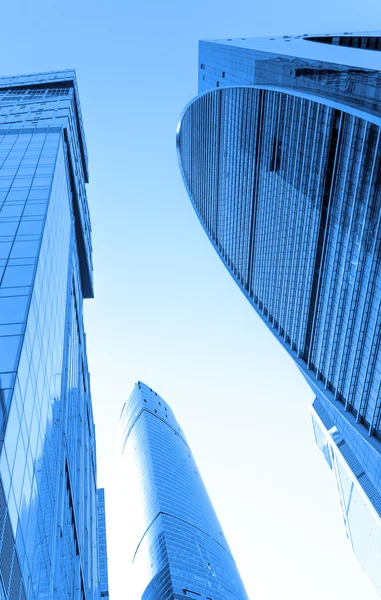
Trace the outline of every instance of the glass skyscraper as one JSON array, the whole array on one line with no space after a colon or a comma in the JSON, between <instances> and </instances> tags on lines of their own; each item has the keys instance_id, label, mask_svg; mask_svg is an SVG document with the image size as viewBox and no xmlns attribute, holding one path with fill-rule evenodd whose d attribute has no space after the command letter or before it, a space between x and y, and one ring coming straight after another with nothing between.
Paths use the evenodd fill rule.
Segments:
<instances>
[{"instance_id":1,"label":"glass skyscraper","mask_svg":"<svg viewBox=\"0 0 381 600\"><path fill-rule=\"evenodd\" d=\"M291 356L317 397L312 410L315 436L337 478L348 537L363 566L381 595L381 572L373 559L381 553L381 137L381 32L353 34L348 32L340 34L285 36L278 38L246 38L199 42L199 95L184 109L178 128L177 142L180 167L189 196L208 237L242 292Z\"/></svg>"},{"instance_id":2,"label":"glass skyscraper","mask_svg":"<svg viewBox=\"0 0 381 600\"><path fill-rule=\"evenodd\" d=\"M183 432L179 426L172 411L160 396L145 384L138 382L122 411L121 418L124 472L128 483L130 515L135 524L136 537L133 541L133 568L140 587L138 597L144 600L248 600L235 563Z\"/></svg>"},{"instance_id":3,"label":"glass skyscraper","mask_svg":"<svg viewBox=\"0 0 381 600\"><path fill-rule=\"evenodd\" d=\"M103 555L98 552L96 462L95 437L82 312L83 298L93 297L90 224L85 185L88 180L87 154L75 71L65 71L32 75L0 78L0 443L0 596L8 600L62 599L91 600L99 598L99 561Z\"/></svg>"}]
</instances>

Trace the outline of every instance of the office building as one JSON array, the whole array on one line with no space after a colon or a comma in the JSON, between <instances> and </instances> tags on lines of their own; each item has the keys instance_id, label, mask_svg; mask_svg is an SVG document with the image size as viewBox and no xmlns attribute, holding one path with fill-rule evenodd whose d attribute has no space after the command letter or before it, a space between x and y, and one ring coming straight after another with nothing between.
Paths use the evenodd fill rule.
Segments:
<instances>
[{"instance_id":1,"label":"office building","mask_svg":"<svg viewBox=\"0 0 381 600\"><path fill-rule=\"evenodd\" d=\"M109 596L108 573L107 543L106 528L105 503L104 488L97 489L98 501L98 540L99 562L99 587L100 597L104 598Z\"/></svg>"},{"instance_id":2,"label":"office building","mask_svg":"<svg viewBox=\"0 0 381 600\"><path fill-rule=\"evenodd\" d=\"M147 600L248 600L235 563L183 432L170 408L159 395L143 383L138 382L122 411L121 418L124 475L128 484L128 514L131 525L127 531L134 529L136 538L131 541L133 568L139 588L136 597Z\"/></svg>"},{"instance_id":3,"label":"office building","mask_svg":"<svg viewBox=\"0 0 381 600\"><path fill-rule=\"evenodd\" d=\"M99 598L96 465L95 437L82 312L83 298L93 297L91 250L91 231L85 186L88 179L87 154L75 71L63 71L24 76L0 78L0 422L0 595L7 600L44 600L49 598L91 600Z\"/></svg>"},{"instance_id":4,"label":"office building","mask_svg":"<svg viewBox=\"0 0 381 600\"><path fill-rule=\"evenodd\" d=\"M364 470L362 464L348 443L344 435L345 427L338 429L338 419L334 420L327 404L316 398L311 408L314 433L317 446L323 454L335 478L337 486L346 535L364 570L368 575L379 595L381 591L381 582L379 565L381 552L381 540L379 523L381 506L379 493Z\"/></svg>"},{"instance_id":5,"label":"office building","mask_svg":"<svg viewBox=\"0 0 381 600\"><path fill-rule=\"evenodd\" d=\"M200 42L199 63L199 95L185 109L179 122L177 140L179 161L184 182L198 217L216 251L247 299L292 357L317 397L316 406L338 463L345 464L362 498L361 519L346 509L346 519L351 527L351 544L380 594L381 578L365 559L366 547L360 544L362 519L368 521L370 510L374 518L371 533L375 547L381 545L381 226L381 84L381 32L346 34L284 36L280 38L225 40Z\"/></svg>"}]
</instances>

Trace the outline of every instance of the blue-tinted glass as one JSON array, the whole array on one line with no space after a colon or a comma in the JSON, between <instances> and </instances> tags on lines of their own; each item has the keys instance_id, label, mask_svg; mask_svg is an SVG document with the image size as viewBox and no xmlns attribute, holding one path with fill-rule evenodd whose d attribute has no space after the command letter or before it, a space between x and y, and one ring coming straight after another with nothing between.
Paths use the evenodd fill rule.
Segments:
<instances>
[{"instance_id":1,"label":"blue-tinted glass","mask_svg":"<svg viewBox=\"0 0 381 600\"><path fill-rule=\"evenodd\" d=\"M95 465L95 440L82 313L82 300L93 295L90 229L85 186L88 179L87 156L75 75L72 71L0 79L0 524L0 596L10 600L43 600L55 596L65 599L97 599L101 596L100 575L107 580L107 561L102 561L99 540L106 541L103 495L100 503L103 508L102 538L98 530L98 500Z\"/></svg>"},{"instance_id":2,"label":"blue-tinted glass","mask_svg":"<svg viewBox=\"0 0 381 600\"><path fill-rule=\"evenodd\" d=\"M180 168L188 192L199 219L218 254L251 304L296 362L330 422L339 431L343 441L334 454L315 427L316 440L343 489L341 495L346 498L352 488L366 499L344 515L354 549L378 590L381 583L371 558L372 548L361 543L361 521L373 526L376 539L381 525L380 501L381 495L381 197L381 73L380 64L381 32L365 34L232 39L199 42L199 96L186 107L179 122L177 139ZM349 470L347 479L339 473L335 455Z\"/></svg>"},{"instance_id":3,"label":"blue-tinted glass","mask_svg":"<svg viewBox=\"0 0 381 600\"><path fill-rule=\"evenodd\" d=\"M130 530L135 532L135 538L131 539L131 553L142 600L178 600L188 598L208 598L214 600L246 600L247 596L228 545L184 435L168 405L149 387L140 382L136 386L122 412L121 421L122 428L124 473L128 483L128 496L132 506Z\"/></svg>"}]
</instances>

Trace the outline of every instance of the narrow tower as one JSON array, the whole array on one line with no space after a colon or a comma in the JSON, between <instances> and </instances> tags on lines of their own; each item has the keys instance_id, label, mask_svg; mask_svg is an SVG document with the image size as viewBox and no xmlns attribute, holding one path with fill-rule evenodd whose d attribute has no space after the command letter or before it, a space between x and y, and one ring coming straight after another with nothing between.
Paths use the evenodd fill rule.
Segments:
<instances>
[{"instance_id":1,"label":"narrow tower","mask_svg":"<svg viewBox=\"0 0 381 600\"><path fill-rule=\"evenodd\" d=\"M247 600L247 596L235 563L183 432L169 407L160 396L145 384L138 382L122 411L121 418L123 449L123 460L129 488L129 501L136 527L136 538L133 542L134 553L133 557L134 569L139 579L141 600L187 600L191 598L201 600Z\"/></svg>"},{"instance_id":2,"label":"narrow tower","mask_svg":"<svg viewBox=\"0 0 381 600\"><path fill-rule=\"evenodd\" d=\"M82 312L83 298L93 297L90 223L85 185L88 180L87 154L75 71L63 71L31 75L0 78L0 597L9 600L98 600L99 586L95 436Z\"/></svg>"}]
</instances>

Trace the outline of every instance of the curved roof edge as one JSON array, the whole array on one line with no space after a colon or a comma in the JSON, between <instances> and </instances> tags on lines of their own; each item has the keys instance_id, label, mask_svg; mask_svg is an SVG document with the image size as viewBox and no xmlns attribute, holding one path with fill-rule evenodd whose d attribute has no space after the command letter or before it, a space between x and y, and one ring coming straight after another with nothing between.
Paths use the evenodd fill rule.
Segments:
<instances>
[{"instance_id":1,"label":"curved roof edge","mask_svg":"<svg viewBox=\"0 0 381 600\"><path fill-rule=\"evenodd\" d=\"M197 217L206 235L222 261L231 277L239 287L254 309L263 322L267 325L266 317L252 303L249 295L244 286L239 283L232 272L225 258L220 252L218 245L207 227L194 199L182 166L182 159L180 147L180 136L182 120L191 105L192 105L200 98L210 94L220 93L227 89L246 89L250 88L280 92L286 94L311 100L348 113L371 122L381 128L381 117L372 114L364 110L359 109L348 104L322 97L316 94L310 94L287 88L283 88L275 86L255 85L240 85L236 86L229 86L211 89L199 94L187 103L180 115L177 126L176 137L176 149L179 167L186 191L191 202ZM286 346L271 328L272 333L276 336L278 341L286 347Z\"/></svg>"},{"instance_id":2,"label":"curved roof edge","mask_svg":"<svg viewBox=\"0 0 381 600\"><path fill-rule=\"evenodd\" d=\"M176 133L176 143L177 149L179 144L179 136L182 120L189 107L195 103L200 98L210 94L221 93L225 90L244 89L255 89L272 91L287 94L316 102L343 111L370 122L381 127L381 117L368 110L359 108L353 104L349 103L345 103L323 95L307 93L290 88L286 88L278 86L256 85L238 85L236 86L227 86L215 88L206 91L199 94L189 101L184 108L181 113L178 121Z\"/></svg>"},{"instance_id":3,"label":"curved roof edge","mask_svg":"<svg viewBox=\"0 0 381 600\"><path fill-rule=\"evenodd\" d=\"M170 427L182 440L189 448L184 433L177 420L169 404L153 389L149 386L141 381L137 381L134 386L131 393L123 406L120 416L120 426L122 454L130 434L134 425L142 413L149 413L156 417L164 424Z\"/></svg>"},{"instance_id":4,"label":"curved roof edge","mask_svg":"<svg viewBox=\"0 0 381 600\"><path fill-rule=\"evenodd\" d=\"M207 236L218 252L217 246L210 233L206 227L194 201L186 179L182 165L182 160L180 148L180 133L182 120L188 109L192 105L200 98L210 94L222 93L225 89L256 89L273 91L292 95L296 97L304 98L319 103L324 104L332 108L346 112L359 118L364 119L380 127L381 129L381 117L375 115L366 111L350 105L315 94L306 93L288 88L284 88L275 86L255 85L240 85L238 86L229 86L208 90L198 95L188 102L181 113L178 121L176 133L176 150L180 171L186 191L192 203L198 218Z\"/></svg>"}]
</instances>

